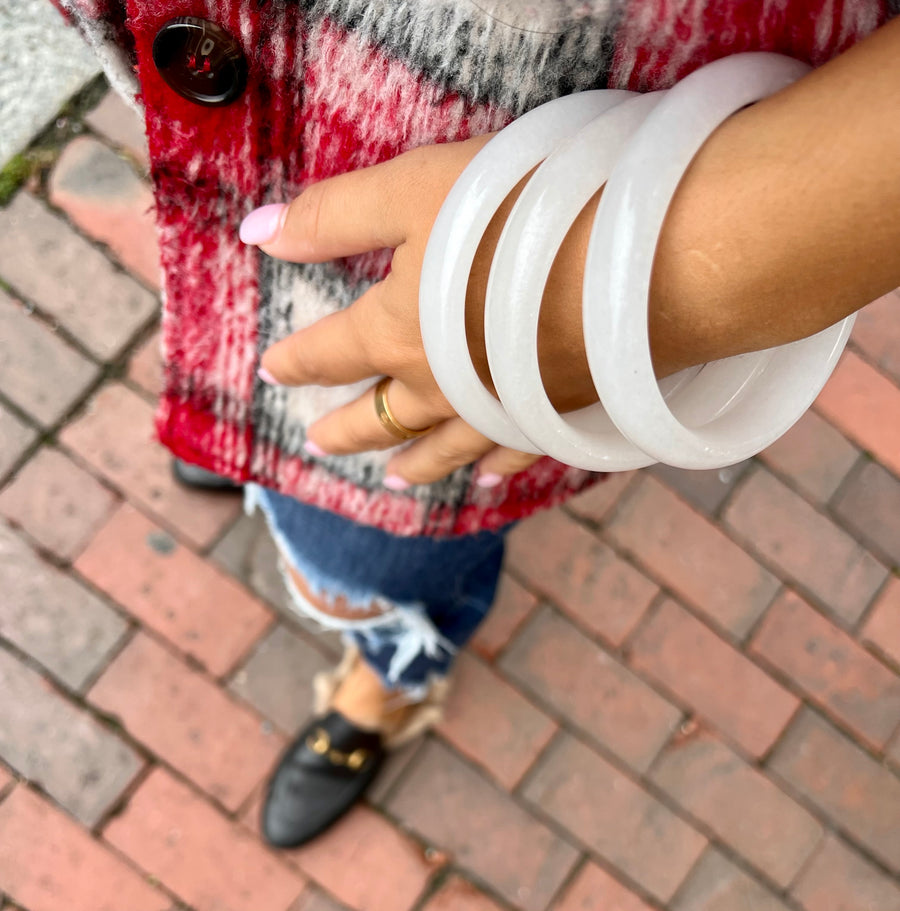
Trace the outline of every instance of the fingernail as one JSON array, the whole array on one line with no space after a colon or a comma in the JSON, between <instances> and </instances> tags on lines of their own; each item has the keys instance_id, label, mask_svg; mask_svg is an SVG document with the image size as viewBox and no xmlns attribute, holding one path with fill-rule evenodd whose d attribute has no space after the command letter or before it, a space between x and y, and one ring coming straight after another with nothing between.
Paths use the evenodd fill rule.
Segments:
<instances>
[{"instance_id":1,"label":"fingernail","mask_svg":"<svg viewBox=\"0 0 900 911\"><path fill-rule=\"evenodd\" d=\"M497 486L503 479L502 475L495 473L486 473L478 476L476 480L477 487L486 488L491 488Z\"/></svg>"},{"instance_id":2,"label":"fingernail","mask_svg":"<svg viewBox=\"0 0 900 911\"><path fill-rule=\"evenodd\" d=\"M310 454L316 457L322 458L328 455L325 451L312 440L307 440L304 444L304 449Z\"/></svg>"},{"instance_id":3,"label":"fingernail","mask_svg":"<svg viewBox=\"0 0 900 911\"><path fill-rule=\"evenodd\" d=\"M403 478L397 475L388 475L384 478L383 485L392 491L402 491L407 489L411 486L409 482Z\"/></svg>"},{"instance_id":4,"label":"fingernail","mask_svg":"<svg viewBox=\"0 0 900 911\"><path fill-rule=\"evenodd\" d=\"M257 371L257 375L261 380L267 384L277 386L282 385L266 368L260 367Z\"/></svg>"},{"instance_id":5,"label":"fingernail","mask_svg":"<svg viewBox=\"0 0 900 911\"><path fill-rule=\"evenodd\" d=\"M243 243L256 245L266 243L274 239L280 229L283 217L287 208L286 204L269 204L256 209L247 215L243 220L239 229L239 237Z\"/></svg>"}]
</instances>

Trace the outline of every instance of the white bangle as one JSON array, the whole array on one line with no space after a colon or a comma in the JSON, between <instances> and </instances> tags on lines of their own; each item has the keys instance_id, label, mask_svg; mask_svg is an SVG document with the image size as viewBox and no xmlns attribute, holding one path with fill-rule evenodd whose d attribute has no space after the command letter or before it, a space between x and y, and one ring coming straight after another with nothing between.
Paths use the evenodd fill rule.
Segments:
<instances>
[{"instance_id":1,"label":"white bangle","mask_svg":"<svg viewBox=\"0 0 900 911\"><path fill-rule=\"evenodd\" d=\"M629 138L662 99L662 93L635 96L598 117L557 148L530 178L507 220L494 255L485 302L485 334L489 366L500 400L513 421L537 448L570 465L587 469L616 471L646 466L654 461L620 434L600 404L565 414L558 414L548 398L541 378L537 345L538 323L543 293L554 259L573 222L600 186L605 182Z\"/></svg>"},{"instance_id":2,"label":"white bangle","mask_svg":"<svg viewBox=\"0 0 900 911\"><path fill-rule=\"evenodd\" d=\"M493 216L514 187L557 146L558 141L634 94L622 91L592 91L560 98L536 108L509 125L480 150L451 189L432 228L422 266L419 298L421 330L426 356L439 387L457 413L473 427L496 442L522 451L539 452L511 421L502 406L483 385L472 363L465 331L465 295L476 250Z\"/></svg>"},{"instance_id":3,"label":"white bangle","mask_svg":"<svg viewBox=\"0 0 900 911\"><path fill-rule=\"evenodd\" d=\"M549 455L581 468L619 471L659 461L685 468L715 468L745 459L769 445L802 415L831 373L849 336L853 317L800 342L695 367L657 383L653 369L648 336L648 297L655 250L669 204L693 157L716 127L735 111L786 86L809 71L805 64L773 54L741 54L708 64L667 92L641 96L615 91L589 92L558 99L530 112L499 133L473 159L448 196L433 227L423 263L420 291L421 328L427 357L438 384L459 416L501 446ZM545 285L557 253L575 218L609 175L593 224L584 275L583 324L587 357L601 403L563 416L554 411L542 384L537 351L538 322ZM475 253L491 220L514 186L543 160L517 201L501 235L491 269L485 305L485 334L489 364L500 402L481 384L469 354L465 325L465 295Z\"/></svg>"},{"instance_id":4,"label":"white bangle","mask_svg":"<svg viewBox=\"0 0 900 911\"><path fill-rule=\"evenodd\" d=\"M585 268L582 328L594 383L607 412L624 436L653 458L680 467L697 469L719 467L740 461L762 450L788 429L811 404L831 372L850 332L852 318L806 339L777 348L709 363L669 408L655 379L648 340L648 303L653 256L667 210L683 174L710 133L733 112L786 86L810 70L804 63L772 54L743 54L719 60L691 74L667 93L624 151L607 184L595 217Z\"/></svg>"}]
</instances>

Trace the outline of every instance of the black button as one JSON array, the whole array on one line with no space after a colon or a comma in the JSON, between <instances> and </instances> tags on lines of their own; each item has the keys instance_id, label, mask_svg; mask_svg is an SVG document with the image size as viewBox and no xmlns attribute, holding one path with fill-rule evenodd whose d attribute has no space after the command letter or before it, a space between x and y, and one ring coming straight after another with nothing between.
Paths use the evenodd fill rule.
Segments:
<instances>
[{"instance_id":1,"label":"black button","mask_svg":"<svg viewBox=\"0 0 900 911\"><path fill-rule=\"evenodd\" d=\"M236 40L218 25L207 20L193 17L178 17L167 22L158 33L153 44L153 58L160 75L173 90L183 97L202 105L223 106L233 102L245 89L247 74L246 60Z\"/></svg>"}]
</instances>

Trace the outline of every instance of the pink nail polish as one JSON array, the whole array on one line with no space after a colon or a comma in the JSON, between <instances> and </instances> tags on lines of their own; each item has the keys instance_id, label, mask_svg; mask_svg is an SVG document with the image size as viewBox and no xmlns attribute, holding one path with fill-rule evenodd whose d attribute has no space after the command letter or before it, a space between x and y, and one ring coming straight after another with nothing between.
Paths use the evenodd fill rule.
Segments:
<instances>
[{"instance_id":1,"label":"pink nail polish","mask_svg":"<svg viewBox=\"0 0 900 911\"><path fill-rule=\"evenodd\" d=\"M384 478L383 485L389 489L395 491L402 491L407 489L411 486L409 482L398 475L389 475Z\"/></svg>"},{"instance_id":2,"label":"pink nail polish","mask_svg":"<svg viewBox=\"0 0 900 911\"><path fill-rule=\"evenodd\" d=\"M504 477L496 473L486 473L478 476L475 483L482 488L493 488L500 484Z\"/></svg>"},{"instance_id":3,"label":"pink nail polish","mask_svg":"<svg viewBox=\"0 0 900 911\"><path fill-rule=\"evenodd\" d=\"M246 244L259 245L271 241L279 233L287 206L283 204L271 204L256 209L248 214L241 223L239 230L239 236L241 241Z\"/></svg>"},{"instance_id":4,"label":"pink nail polish","mask_svg":"<svg viewBox=\"0 0 900 911\"><path fill-rule=\"evenodd\" d=\"M263 367L260 367L257 371L257 376L266 384L278 386L282 385L270 372Z\"/></svg>"},{"instance_id":5,"label":"pink nail polish","mask_svg":"<svg viewBox=\"0 0 900 911\"><path fill-rule=\"evenodd\" d=\"M307 440L304 444L304 449L310 454L316 457L322 458L328 455L325 451L312 440Z\"/></svg>"}]
</instances>

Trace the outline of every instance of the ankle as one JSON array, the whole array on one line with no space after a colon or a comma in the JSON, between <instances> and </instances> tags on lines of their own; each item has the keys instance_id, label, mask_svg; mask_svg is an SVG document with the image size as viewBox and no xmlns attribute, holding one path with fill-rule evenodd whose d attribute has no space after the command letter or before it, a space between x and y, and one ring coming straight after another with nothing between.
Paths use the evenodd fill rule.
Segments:
<instances>
[{"instance_id":1,"label":"ankle","mask_svg":"<svg viewBox=\"0 0 900 911\"><path fill-rule=\"evenodd\" d=\"M386 689L377 674L360 659L356 664L339 686L332 699L331 706L356 726L389 734L399 729L415 707L401 691Z\"/></svg>"}]
</instances>

